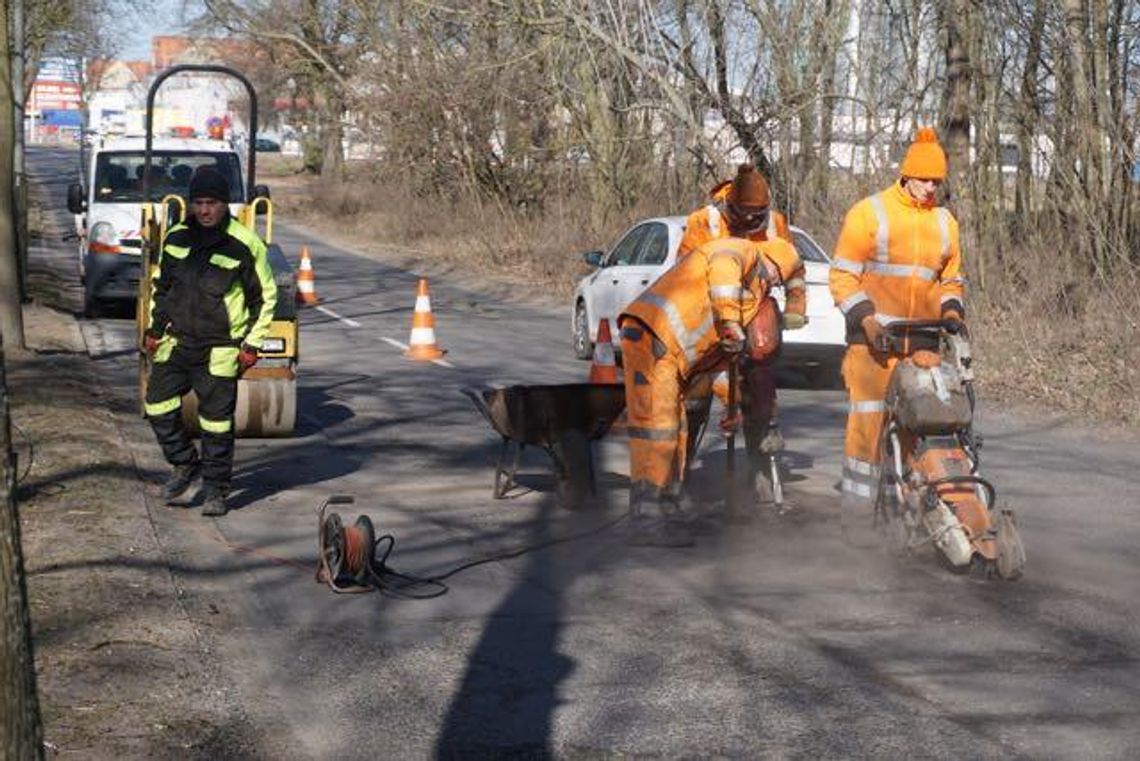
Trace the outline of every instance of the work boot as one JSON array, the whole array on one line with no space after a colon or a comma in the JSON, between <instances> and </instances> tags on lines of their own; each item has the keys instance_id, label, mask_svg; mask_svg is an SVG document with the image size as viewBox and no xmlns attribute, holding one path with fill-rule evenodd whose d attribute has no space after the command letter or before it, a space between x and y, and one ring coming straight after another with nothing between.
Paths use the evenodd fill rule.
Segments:
<instances>
[{"instance_id":1,"label":"work boot","mask_svg":"<svg viewBox=\"0 0 1140 761\"><path fill-rule=\"evenodd\" d=\"M200 475L201 471L201 465L199 460L195 459L192 463L174 466L172 474L162 487L162 495L164 500L169 502L183 495Z\"/></svg>"},{"instance_id":2,"label":"work boot","mask_svg":"<svg viewBox=\"0 0 1140 761\"><path fill-rule=\"evenodd\" d=\"M228 508L226 504L226 493L224 490L214 486L208 486L205 491L202 509L202 516L217 517L223 516L228 512Z\"/></svg>"},{"instance_id":3,"label":"work boot","mask_svg":"<svg viewBox=\"0 0 1140 761\"><path fill-rule=\"evenodd\" d=\"M664 490L641 484L635 484L631 489L631 512L629 529L626 538L626 544L632 546L683 547L692 546L694 541L691 529L688 523L688 517L680 506L677 493L670 493L667 497L662 493Z\"/></svg>"}]
</instances>

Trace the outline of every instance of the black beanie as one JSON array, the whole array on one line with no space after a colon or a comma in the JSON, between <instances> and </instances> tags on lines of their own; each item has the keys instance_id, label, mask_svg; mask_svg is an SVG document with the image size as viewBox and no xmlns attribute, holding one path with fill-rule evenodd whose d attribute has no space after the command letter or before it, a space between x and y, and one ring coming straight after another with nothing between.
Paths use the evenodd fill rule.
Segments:
<instances>
[{"instance_id":1,"label":"black beanie","mask_svg":"<svg viewBox=\"0 0 1140 761\"><path fill-rule=\"evenodd\" d=\"M192 201L196 198L209 198L229 203L230 199L229 186L224 176L213 166L201 166L194 173L189 183L188 198Z\"/></svg>"}]
</instances>

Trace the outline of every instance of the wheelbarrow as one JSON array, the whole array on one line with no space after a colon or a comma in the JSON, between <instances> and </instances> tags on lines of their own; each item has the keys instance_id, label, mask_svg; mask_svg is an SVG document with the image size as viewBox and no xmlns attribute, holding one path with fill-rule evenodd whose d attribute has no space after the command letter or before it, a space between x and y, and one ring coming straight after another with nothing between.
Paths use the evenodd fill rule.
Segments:
<instances>
[{"instance_id":1,"label":"wheelbarrow","mask_svg":"<svg viewBox=\"0 0 1140 761\"><path fill-rule=\"evenodd\" d=\"M544 448L553 462L559 497L564 505L571 508L579 507L595 490L594 472L591 444L606 434L625 407L624 387L619 384L574 383L554 385L516 385L500 388L462 389L502 439L493 486L493 498L504 499L518 485L516 479L522 450L528 445Z\"/></svg>"}]
</instances>

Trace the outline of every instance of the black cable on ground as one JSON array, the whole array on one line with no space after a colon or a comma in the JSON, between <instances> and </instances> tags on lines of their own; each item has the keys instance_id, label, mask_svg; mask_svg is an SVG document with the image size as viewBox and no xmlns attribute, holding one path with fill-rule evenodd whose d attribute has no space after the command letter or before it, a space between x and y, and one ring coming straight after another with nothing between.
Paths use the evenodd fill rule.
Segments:
<instances>
[{"instance_id":1,"label":"black cable on ground","mask_svg":"<svg viewBox=\"0 0 1140 761\"><path fill-rule=\"evenodd\" d=\"M439 575L424 577L402 573L389 567L386 563L395 545L395 537L391 534L386 534L376 539L375 548L383 548L381 556L373 558L372 575L376 587L382 594L398 599L432 599L447 593L450 589L443 581L467 570L483 565L512 559L557 545L570 543L599 534L613 527L629 516L628 511L615 518L587 531L556 538L517 549L496 554L463 563ZM426 586L430 591L419 593L410 590Z\"/></svg>"}]
</instances>

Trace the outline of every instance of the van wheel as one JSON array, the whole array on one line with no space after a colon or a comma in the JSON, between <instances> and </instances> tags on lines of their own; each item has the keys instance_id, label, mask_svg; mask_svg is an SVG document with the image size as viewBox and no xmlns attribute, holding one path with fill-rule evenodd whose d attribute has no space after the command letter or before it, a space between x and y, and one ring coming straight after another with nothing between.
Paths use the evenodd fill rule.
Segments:
<instances>
[{"instance_id":1,"label":"van wheel","mask_svg":"<svg viewBox=\"0 0 1140 761\"><path fill-rule=\"evenodd\" d=\"M589 328L584 301L579 301L576 306L574 316L572 341L574 353L577 359L592 359L594 346L589 337Z\"/></svg>"}]
</instances>

